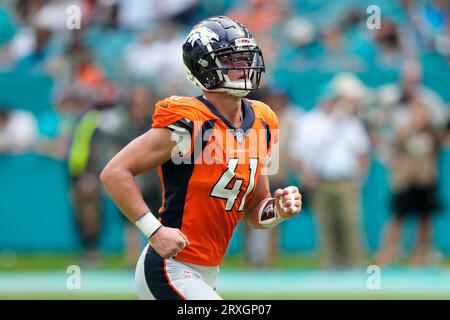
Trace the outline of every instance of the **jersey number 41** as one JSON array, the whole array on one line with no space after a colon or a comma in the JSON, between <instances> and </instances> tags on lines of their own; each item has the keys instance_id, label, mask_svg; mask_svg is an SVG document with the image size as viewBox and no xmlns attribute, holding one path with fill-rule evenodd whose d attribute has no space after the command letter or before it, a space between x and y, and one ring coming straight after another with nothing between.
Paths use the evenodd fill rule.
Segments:
<instances>
[{"instance_id":1,"label":"jersey number 41","mask_svg":"<svg viewBox=\"0 0 450 320\"><path fill-rule=\"evenodd\" d=\"M209 196L211 196L227 200L225 208L226 211L231 211L234 206L239 194L244 190L240 190L244 181L243 179L236 179L233 185L228 188L227 187L236 175L235 171L238 164L239 160L238 158L231 158L228 162L228 169L222 173L222 175L214 186ZM249 182L246 189L244 194L239 204L238 211L243 211L247 195L252 191L255 185L255 178L257 170L258 162L258 158L250 158L249 171Z\"/></svg>"}]
</instances>

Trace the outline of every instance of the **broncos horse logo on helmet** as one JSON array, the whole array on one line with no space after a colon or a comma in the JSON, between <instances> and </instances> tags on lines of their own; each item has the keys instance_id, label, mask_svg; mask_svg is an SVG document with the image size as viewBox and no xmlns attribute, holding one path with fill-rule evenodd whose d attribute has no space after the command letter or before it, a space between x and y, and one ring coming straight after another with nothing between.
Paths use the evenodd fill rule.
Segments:
<instances>
[{"instance_id":1,"label":"broncos horse logo on helmet","mask_svg":"<svg viewBox=\"0 0 450 320\"><path fill-rule=\"evenodd\" d=\"M219 36L211 30L205 27L200 26L195 28L190 32L186 41L190 43L192 47L196 41L199 40L203 43L202 44L206 46L214 40L219 42Z\"/></svg>"},{"instance_id":2,"label":"broncos horse logo on helmet","mask_svg":"<svg viewBox=\"0 0 450 320\"><path fill-rule=\"evenodd\" d=\"M198 86L203 90L215 92L226 92L231 95L239 97L244 97L252 90L258 89L260 83L261 75L265 70L264 60L260 49L255 40L247 28L238 22L230 18L223 16L219 16L206 19L194 26L183 45L183 60L186 68L189 81ZM230 70L241 70L244 76L232 81L228 75Z\"/></svg>"}]
</instances>

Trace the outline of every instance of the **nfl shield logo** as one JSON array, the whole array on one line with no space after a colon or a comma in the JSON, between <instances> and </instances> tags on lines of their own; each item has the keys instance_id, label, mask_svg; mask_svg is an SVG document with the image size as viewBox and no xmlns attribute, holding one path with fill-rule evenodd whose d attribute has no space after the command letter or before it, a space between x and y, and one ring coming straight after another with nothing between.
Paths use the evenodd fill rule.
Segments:
<instances>
[{"instance_id":1,"label":"nfl shield logo","mask_svg":"<svg viewBox=\"0 0 450 320\"><path fill-rule=\"evenodd\" d=\"M244 134L244 133L242 129L237 129L236 132L236 138L238 143L241 144L243 142Z\"/></svg>"}]
</instances>

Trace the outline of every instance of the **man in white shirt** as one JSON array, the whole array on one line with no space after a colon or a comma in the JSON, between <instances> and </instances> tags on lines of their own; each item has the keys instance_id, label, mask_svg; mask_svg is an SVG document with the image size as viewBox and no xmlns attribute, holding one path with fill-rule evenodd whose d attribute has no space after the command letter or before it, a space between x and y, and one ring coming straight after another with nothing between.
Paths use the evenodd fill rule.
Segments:
<instances>
[{"instance_id":1,"label":"man in white shirt","mask_svg":"<svg viewBox=\"0 0 450 320\"><path fill-rule=\"evenodd\" d=\"M320 105L312 111L304 115L299 121L290 146L290 156L296 165L300 175L301 184L310 192L311 207L317 218L321 243L322 262L324 267L328 268L341 267L355 267L361 264L364 256L362 248L363 240L360 233L361 226L358 220L358 197L361 182L367 165L370 146L369 138L362 123L355 114L361 99L365 93L362 86L348 90L344 90L334 81L327 88L326 96L322 97ZM355 82L356 78L344 79Z\"/></svg>"},{"instance_id":2,"label":"man in white shirt","mask_svg":"<svg viewBox=\"0 0 450 320\"><path fill-rule=\"evenodd\" d=\"M18 110L0 109L0 153L11 153L11 154L24 152L32 148L34 145L38 136L37 122L34 116L29 111Z\"/></svg>"}]
</instances>

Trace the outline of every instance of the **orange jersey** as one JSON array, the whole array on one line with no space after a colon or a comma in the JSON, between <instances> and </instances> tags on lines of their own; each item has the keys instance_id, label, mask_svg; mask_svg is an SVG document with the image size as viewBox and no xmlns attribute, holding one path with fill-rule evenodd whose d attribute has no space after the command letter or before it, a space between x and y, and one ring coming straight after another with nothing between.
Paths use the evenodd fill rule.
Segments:
<instances>
[{"instance_id":1,"label":"orange jersey","mask_svg":"<svg viewBox=\"0 0 450 320\"><path fill-rule=\"evenodd\" d=\"M213 105L202 97L172 97L158 102L153 117L153 128L168 128L175 132L184 132L188 145L180 154L174 153L172 159L161 165L158 170L163 188L163 203L160 209L161 221L165 226L181 229L191 243L176 256L177 260L200 265L211 266L220 265L236 225L244 215L245 203L249 201L257 183L271 147L278 139L278 121L274 112L262 102L242 98L242 127L236 130L223 116L219 114Z\"/></svg>"}]
</instances>

